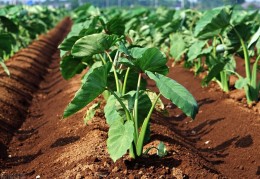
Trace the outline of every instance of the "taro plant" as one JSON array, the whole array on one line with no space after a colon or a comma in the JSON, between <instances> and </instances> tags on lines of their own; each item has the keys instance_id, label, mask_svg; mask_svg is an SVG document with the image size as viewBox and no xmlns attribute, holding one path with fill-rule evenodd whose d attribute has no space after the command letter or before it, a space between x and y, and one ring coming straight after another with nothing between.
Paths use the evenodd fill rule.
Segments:
<instances>
[{"instance_id":1,"label":"taro plant","mask_svg":"<svg viewBox=\"0 0 260 179\"><path fill-rule=\"evenodd\" d=\"M242 45L245 61L245 63L246 77L243 77L237 73L233 72L239 77L239 80L236 82L235 87L239 89L244 89L246 94L247 102L250 106L252 103L253 102L257 102L259 97L260 86L260 82L257 78L258 66L258 62L260 58L259 41L260 43L260 27L259 27L257 32L253 35L250 42L248 46L247 46L238 32L236 32ZM251 70L250 61L249 50L252 46L254 48L256 45L258 56L255 61Z\"/></svg>"},{"instance_id":2,"label":"taro plant","mask_svg":"<svg viewBox=\"0 0 260 179\"><path fill-rule=\"evenodd\" d=\"M203 85L207 85L213 79L218 82L223 91L228 92L229 90L229 77L232 73L237 75L239 79L234 87L240 88L244 88L246 95L248 104L258 100L259 86L256 78L257 74L257 66L258 60L256 60L252 70L250 66L250 48L256 44L259 37L260 31L257 31L252 38L253 32L259 27L259 23L257 26L256 20L259 16L257 11L250 13L243 12L243 13L233 10L233 7L227 6L218 8L207 11L197 23L194 32L194 36L200 40L211 40L212 45L212 49L210 52L209 47L205 48L202 44L198 54L203 54L206 50L211 53L204 54L206 55L206 62L209 72L205 79L203 81ZM235 72L235 61L233 57L236 54L240 54L241 49L242 49L245 66L246 76L245 78ZM246 45L250 38L252 37L249 46ZM196 44L196 48L200 47ZM190 46L189 53L192 48Z\"/></svg>"},{"instance_id":3,"label":"taro plant","mask_svg":"<svg viewBox=\"0 0 260 179\"><path fill-rule=\"evenodd\" d=\"M191 45L188 53L194 54L191 60L202 55L206 55L206 62L209 72L207 76L203 80L202 84L207 85L210 81L214 79L219 85L223 91L228 92L229 90L229 77L230 73L229 70L234 70L234 60L226 54L220 53L217 49L217 45L223 43L222 38L225 29L229 26L232 13L232 7L228 6L222 7L206 11L201 18L197 23L194 32L194 36L200 40L195 43L195 49L200 48L199 52L193 50ZM209 47L209 44L207 44L207 48L203 49L210 39L212 43L212 47Z\"/></svg>"},{"instance_id":4,"label":"taro plant","mask_svg":"<svg viewBox=\"0 0 260 179\"><path fill-rule=\"evenodd\" d=\"M168 72L167 61L165 55L156 48L132 47L127 47L123 38L113 35L101 33L80 37L73 45L69 53L74 57L65 60L71 61L75 58L80 58L77 64L81 64L83 58L89 59L98 56L101 61L94 63L83 78L81 88L79 89L70 103L64 111L64 118L70 116L83 108L104 92L108 91L110 95L104 110L106 119L109 126L107 145L108 151L112 159L115 161L120 158L129 151L130 156L134 158L142 156L144 143L149 140L151 115L160 97L163 96L170 100L184 112L188 116L194 119L198 111L198 106L192 95L181 85L170 78L165 76ZM151 100L148 95L147 90L143 84L144 77L149 78L155 82L160 92ZM164 153L161 146L158 149L160 154ZM75 70L68 68L73 74Z\"/></svg>"}]
</instances>

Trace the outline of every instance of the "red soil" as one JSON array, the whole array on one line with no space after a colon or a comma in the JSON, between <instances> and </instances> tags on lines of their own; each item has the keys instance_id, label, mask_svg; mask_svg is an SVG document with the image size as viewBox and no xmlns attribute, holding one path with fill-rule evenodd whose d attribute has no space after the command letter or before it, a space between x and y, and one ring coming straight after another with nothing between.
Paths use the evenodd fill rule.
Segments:
<instances>
[{"instance_id":1,"label":"red soil","mask_svg":"<svg viewBox=\"0 0 260 179\"><path fill-rule=\"evenodd\" d=\"M66 120L62 120L63 111L80 85L80 75L68 81L62 79L59 69L59 55L56 48L58 44L68 30L70 23L68 19L59 24L49 35L40 38L44 40L35 41L30 47L16 54L7 64L12 74L11 78L6 77L1 69L0 74L0 118L1 126L0 130L1 152L1 177L34 178L39 175L43 178L168 178L260 178L260 135L259 131L260 125L260 116L255 112L245 107L214 88L200 88L200 79L196 78L188 71L178 66L171 68L169 76L184 85L196 98L200 106L200 111L196 119L192 121L173 105L169 104L169 116L167 117L155 112L152 119L152 129L151 142L145 147L157 145L161 140L165 143L169 154L163 158L159 158L155 155L155 151L151 151L149 157L132 160L125 156L114 164L109 157L106 147L106 142L108 127L105 123L102 109L88 125L84 125L83 118L86 108ZM150 88L154 88L154 83L148 82ZM103 108L105 102L102 102L101 109ZM103 99L99 97L96 101ZM166 104L170 103L164 100Z\"/></svg>"}]
</instances>

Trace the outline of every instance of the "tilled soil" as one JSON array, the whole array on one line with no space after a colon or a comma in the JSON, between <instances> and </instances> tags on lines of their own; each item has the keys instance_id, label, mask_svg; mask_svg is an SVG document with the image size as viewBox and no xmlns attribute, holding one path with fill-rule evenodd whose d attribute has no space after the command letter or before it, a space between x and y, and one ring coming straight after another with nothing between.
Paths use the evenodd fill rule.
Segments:
<instances>
[{"instance_id":1,"label":"tilled soil","mask_svg":"<svg viewBox=\"0 0 260 179\"><path fill-rule=\"evenodd\" d=\"M0 178L34 178L38 175L42 178L167 178L260 178L260 142L259 137L260 119L258 114L240 105L215 88L200 88L200 79L196 78L188 71L178 66L171 68L169 76L178 81L191 91L200 105L200 111L195 121L192 121L173 105L166 100L164 101L169 109L169 113L167 117L155 112L152 119L152 128L151 142L145 147L156 146L161 140L167 145L168 155L161 159L155 155L155 151L151 151L148 156L136 160L132 160L125 156L114 164L109 157L106 147L106 142L108 127L105 123L104 115L102 111L105 101L100 97L94 101L102 101L100 110L88 125L82 123L86 108L67 119L61 119L64 109L80 86L81 74L68 81L62 78L59 69L59 53L56 47L68 31L71 24L70 19L66 19L46 35L35 41L26 49L20 51L7 64L12 74L11 78L7 77L1 69L0 92L1 152L2 161ZM149 87L154 89L154 84L149 81Z\"/></svg>"}]
</instances>

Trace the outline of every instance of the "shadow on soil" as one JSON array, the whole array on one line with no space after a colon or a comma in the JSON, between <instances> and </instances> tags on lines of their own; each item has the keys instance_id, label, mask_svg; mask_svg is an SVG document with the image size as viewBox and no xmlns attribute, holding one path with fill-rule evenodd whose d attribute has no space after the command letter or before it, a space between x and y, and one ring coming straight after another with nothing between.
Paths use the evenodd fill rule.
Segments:
<instances>
[{"instance_id":1,"label":"shadow on soil","mask_svg":"<svg viewBox=\"0 0 260 179\"><path fill-rule=\"evenodd\" d=\"M69 136L71 137L66 137L57 139L51 146L51 148L53 148L67 145L75 142L79 140L81 138L78 136Z\"/></svg>"},{"instance_id":2,"label":"shadow on soil","mask_svg":"<svg viewBox=\"0 0 260 179\"><path fill-rule=\"evenodd\" d=\"M162 167L162 166L170 168L177 167L181 164L182 161L180 160L175 159L171 157L173 155L169 154L169 157L165 157L161 158L156 155L149 155L149 157L145 158L144 157L140 158L139 158L135 160L129 161L131 160L125 160L124 162L128 169L133 170L138 170L139 168ZM170 150L169 152L171 152Z\"/></svg>"},{"instance_id":3,"label":"shadow on soil","mask_svg":"<svg viewBox=\"0 0 260 179\"><path fill-rule=\"evenodd\" d=\"M10 156L10 157L6 159L5 164L5 165L3 168L1 165L1 169L3 169L10 168L14 166L18 166L24 164L29 163L35 159L39 156L43 154L41 150L37 152L37 153L33 155L17 156L13 156L15 157Z\"/></svg>"},{"instance_id":4,"label":"shadow on soil","mask_svg":"<svg viewBox=\"0 0 260 179\"><path fill-rule=\"evenodd\" d=\"M209 98L203 98L205 99L197 100L197 102L199 106L200 107L207 104L210 104L216 101Z\"/></svg>"}]
</instances>

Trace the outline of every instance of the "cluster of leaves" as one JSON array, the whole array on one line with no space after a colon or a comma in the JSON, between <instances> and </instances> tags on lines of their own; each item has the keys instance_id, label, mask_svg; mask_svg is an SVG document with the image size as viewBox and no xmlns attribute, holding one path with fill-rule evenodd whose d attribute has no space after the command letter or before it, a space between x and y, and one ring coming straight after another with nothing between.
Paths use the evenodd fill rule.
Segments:
<instances>
[{"instance_id":1,"label":"cluster of leaves","mask_svg":"<svg viewBox=\"0 0 260 179\"><path fill-rule=\"evenodd\" d=\"M66 11L60 10L55 10L50 8L38 6L7 6L0 8L0 41L1 39L0 48L0 63L3 67L7 74L10 74L4 63L5 59L6 60L21 48L26 47L32 39L36 39L37 35L45 32L52 27L53 27L64 13Z\"/></svg>"},{"instance_id":2,"label":"cluster of leaves","mask_svg":"<svg viewBox=\"0 0 260 179\"><path fill-rule=\"evenodd\" d=\"M235 87L240 89L242 88L245 90L248 104L250 104L254 101L258 101L260 84L257 80L257 69L260 52L260 16L258 11L249 12L233 10L235 9L230 6L225 6L206 11L195 24L195 29L188 31L179 31L176 33L171 35L171 55L176 61L180 60L184 56L186 67L193 67L196 75L203 71L208 71L207 76L202 80L202 85L206 85L212 80L216 81L225 92L229 92L229 77L233 74L237 75L239 79L236 83ZM243 77L235 71L236 67L236 62L234 58L235 55L241 56L245 61L245 65L246 77ZM256 57L252 70L250 66L250 57Z\"/></svg>"},{"instance_id":3,"label":"cluster of leaves","mask_svg":"<svg viewBox=\"0 0 260 179\"><path fill-rule=\"evenodd\" d=\"M104 109L106 121L110 127L108 134L107 146L109 154L114 161L120 158L128 151L133 158L143 155L143 145L149 140L150 128L150 119L153 111L156 106L162 106L160 95L170 100L184 112L188 116L195 118L198 111L198 106L192 95L181 85L170 78L165 76L168 72L167 61L166 56L158 49L148 45L149 40L143 40L131 35L131 31L135 31L137 34L145 32L140 29L143 25L139 24L149 11L145 9L136 9L132 11L114 11L110 10L103 12L88 4L81 7L75 11L74 19L74 24L70 33L60 46L62 58L60 66L62 75L66 79L70 79L75 75L82 72L85 68L89 68L88 72L83 76L81 86L70 103L65 110L64 117L70 116L83 108L90 103L100 95L103 94L107 100L106 105ZM155 82L160 92L159 95L151 91L146 88L146 79L149 78ZM85 117L85 122L91 118L87 116L93 116L93 111L98 108L98 104L95 104L89 108ZM168 12L172 13L161 17L158 26L165 24L167 18L173 15L172 11ZM157 149L160 156L166 155L164 144L160 144ZM145 35L142 37L148 37L155 38L149 35Z\"/></svg>"}]
</instances>

